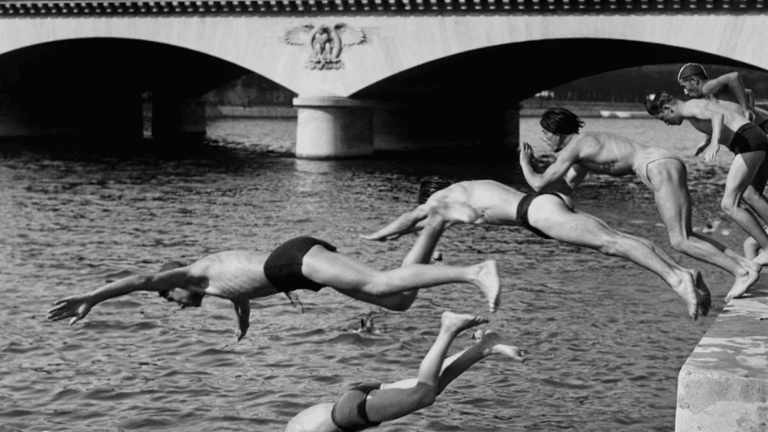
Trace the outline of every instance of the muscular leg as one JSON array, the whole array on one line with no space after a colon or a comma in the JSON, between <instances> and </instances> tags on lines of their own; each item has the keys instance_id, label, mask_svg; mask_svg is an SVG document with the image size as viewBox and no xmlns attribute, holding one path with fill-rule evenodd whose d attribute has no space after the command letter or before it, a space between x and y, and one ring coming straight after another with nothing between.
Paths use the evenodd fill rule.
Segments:
<instances>
[{"instance_id":1,"label":"muscular leg","mask_svg":"<svg viewBox=\"0 0 768 432\"><path fill-rule=\"evenodd\" d=\"M690 196L685 175L685 168L680 161L669 159L664 159L653 163L648 166L648 173L652 184L656 203L661 217L667 229L672 247L677 250L699 260L715 265L734 275L735 280L729 294L742 293L759 279L760 266L738 255L713 239L692 231Z\"/></svg>"},{"instance_id":2,"label":"muscular leg","mask_svg":"<svg viewBox=\"0 0 768 432\"><path fill-rule=\"evenodd\" d=\"M445 311L442 316L441 328L436 340L422 362L418 373L416 385L408 388L401 388L396 385L392 386L384 386L381 390L372 390L366 403L366 412L369 419L373 422L381 422L396 419L433 404L438 392L438 388L443 361L448 349L455 338L460 332L488 321L486 318L475 316L457 314Z\"/></svg>"},{"instance_id":3,"label":"muscular leg","mask_svg":"<svg viewBox=\"0 0 768 432\"><path fill-rule=\"evenodd\" d=\"M723 211L756 240L763 250L754 260L762 266L768 264L768 236L758 221L750 212L739 206L739 201L752 180L756 170L762 162L765 152L759 151L739 154L735 156L728 174L724 193L721 204ZM761 219L768 220L768 213L763 214L759 212L760 209L753 208Z\"/></svg>"},{"instance_id":4,"label":"muscular leg","mask_svg":"<svg viewBox=\"0 0 768 432\"><path fill-rule=\"evenodd\" d=\"M346 255L329 251L321 246L315 246L304 256L302 271L305 277L319 284L333 288L342 293L359 300L394 310L407 310L413 301L413 296L404 293L411 290L426 288L453 283L468 283L480 288L487 298L492 312L498 307L501 290L495 261L487 261L471 267L437 266L425 264L413 264L386 271L378 271Z\"/></svg>"},{"instance_id":5,"label":"muscular leg","mask_svg":"<svg viewBox=\"0 0 768 432\"><path fill-rule=\"evenodd\" d=\"M476 363L488 356L494 354L501 354L519 361L524 361L525 355L522 350L507 341L494 331L488 331L478 330L473 337L479 341L476 344L445 359L443 363L438 384L437 393L441 394L450 383ZM381 389L394 388L413 388L418 382L418 378L412 378L389 384L383 384Z\"/></svg>"},{"instance_id":6,"label":"muscular leg","mask_svg":"<svg viewBox=\"0 0 768 432\"><path fill-rule=\"evenodd\" d=\"M697 281L700 277L697 272L681 267L670 258L665 258L655 251L656 247L649 247L650 242L646 240L642 241L612 228L600 219L585 213L572 211L558 198L550 196L542 196L535 199L530 206L528 215L530 223L535 227L556 240L580 246L588 247L606 255L625 258L657 274L679 295L686 305L689 315L695 320L699 313L707 315L710 304L696 288Z\"/></svg>"}]
</instances>

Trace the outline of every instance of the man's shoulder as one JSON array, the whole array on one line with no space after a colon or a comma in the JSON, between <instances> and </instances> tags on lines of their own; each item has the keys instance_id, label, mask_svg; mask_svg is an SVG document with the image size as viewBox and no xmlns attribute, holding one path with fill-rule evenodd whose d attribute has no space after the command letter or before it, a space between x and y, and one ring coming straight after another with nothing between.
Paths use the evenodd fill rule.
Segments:
<instances>
[{"instance_id":1,"label":"man's shoulder","mask_svg":"<svg viewBox=\"0 0 768 432\"><path fill-rule=\"evenodd\" d=\"M609 144L615 140L615 135L609 132L592 131L588 132L580 132L575 138L566 148L570 147L574 153L578 153L579 156L583 156L584 150L597 150L608 144Z\"/></svg>"}]
</instances>

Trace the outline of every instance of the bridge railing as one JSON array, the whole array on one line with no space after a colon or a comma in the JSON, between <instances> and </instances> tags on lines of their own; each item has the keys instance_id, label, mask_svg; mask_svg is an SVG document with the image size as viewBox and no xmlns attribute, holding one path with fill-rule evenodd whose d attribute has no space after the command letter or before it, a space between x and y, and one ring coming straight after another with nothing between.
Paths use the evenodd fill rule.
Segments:
<instances>
[{"instance_id":1,"label":"bridge railing","mask_svg":"<svg viewBox=\"0 0 768 432\"><path fill-rule=\"evenodd\" d=\"M764 13L768 0L247 0L155 1L145 0L123 1L66 1L25 1L0 1L0 17L18 16L127 15L238 15L348 13L372 12L391 13L461 13L486 12L544 14L635 13L745 13L749 12Z\"/></svg>"}]
</instances>

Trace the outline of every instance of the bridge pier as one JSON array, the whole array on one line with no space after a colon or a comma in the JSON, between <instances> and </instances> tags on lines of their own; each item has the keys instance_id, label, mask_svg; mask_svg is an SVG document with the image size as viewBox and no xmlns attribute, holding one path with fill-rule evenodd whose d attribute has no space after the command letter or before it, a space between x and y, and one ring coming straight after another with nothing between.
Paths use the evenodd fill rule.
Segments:
<instances>
[{"instance_id":1,"label":"bridge pier","mask_svg":"<svg viewBox=\"0 0 768 432\"><path fill-rule=\"evenodd\" d=\"M183 140L202 140L206 132L205 102L200 98L187 98L176 95L152 93L152 136L158 139Z\"/></svg>"},{"instance_id":2,"label":"bridge pier","mask_svg":"<svg viewBox=\"0 0 768 432\"><path fill-rule=\"evenodd\" d=\"M371 155L374 149L372 108L369 102L336 97L299 97L294 99L294 106L298 108L297 136L295 153L297 157L317 159L352 157Z\"/></svg>"}]
</instances>

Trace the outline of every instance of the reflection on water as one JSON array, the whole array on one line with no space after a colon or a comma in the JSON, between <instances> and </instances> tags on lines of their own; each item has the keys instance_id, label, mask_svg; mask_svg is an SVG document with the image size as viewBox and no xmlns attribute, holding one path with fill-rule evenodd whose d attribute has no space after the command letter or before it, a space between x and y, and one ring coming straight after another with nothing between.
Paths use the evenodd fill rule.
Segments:
<instances>
[{"instance_id":1,"label":"reflection on water","mask_svg":"<svg viewBox=\"0 0 768 432\"><path fill-rule=\"evenodd\" d=\"M385 243L361 241L357 234L374 230L414 205L421 176L438 173L458 179L489 178L521 186L521 177L505 167L402 160L309 161L276 156L293 142L291 121L257 123L220 121L210 128L219 143L246 136L250 145L211 145L181 152L153 148L96 152L6 145L0 148L0 217L0 281L4 295L0 309L0 420L6 431L89 430L279 431L294 414L315 403L334 401L348 383L363 380L392 381L414 376L437 331L442 309L484 314L484 298L471 287L456 285L424 291L412 309L404 313L385 312L328 290L301 293L305 314L280 297L253 302L252 328L245 340L235 344L235 319L229 302L207 298L201 309L179 309L152 293L138 293L103 303L75 326L44 321L45 313L53 299L97 287L121 272L150 272L170 260L190 261L219 250L243 248L268 250L294 235L309 234L331 241L342 250L378 268L397 267L416 237ZM440 244L447 264L472 264L488 258L498 260L505 291L501 309L488 326L508 335L530 353L525 365L490 357L456 380L432 407L379 428L383 431L505 430L510 431L669 431L674 423L677 372L714 317L687 322L683 306L659 278L635 265L588 250L541 239L521 229L496 227L454 227ZM579 192L579 205L622 230L644 235L671 251L649 192L638 180L595 177ZM721 155L713 167L688 158L695 205L694 224L700 227L722 216L717 205L730 155ZM685 151L699 138L690 128L665 128L659 121L587 119L589 129L613 130L644 142ZM701 267L717 300L728 291L728 274L673 253L683 265ZM744 236L726 220L714 237L736 249ZM541 149L535 119L523 119L521 136ZM361 316L372 313L378 333L350 333ZM471 343L467 334L456 340L451 353Z\"/></svg>"}]
</instances>

